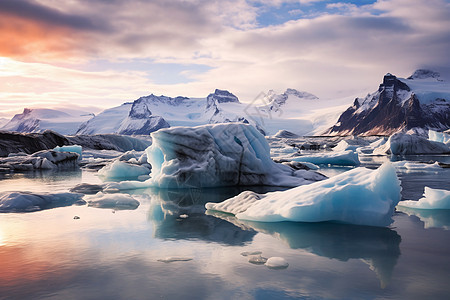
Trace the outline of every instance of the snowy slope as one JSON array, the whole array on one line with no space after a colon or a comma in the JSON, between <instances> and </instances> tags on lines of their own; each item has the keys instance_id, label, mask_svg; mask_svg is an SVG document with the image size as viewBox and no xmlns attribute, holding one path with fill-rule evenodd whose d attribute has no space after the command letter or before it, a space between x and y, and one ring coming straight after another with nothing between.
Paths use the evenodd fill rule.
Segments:
<instances>
[{"instance_id":1,"label":"snowy slope","mask_svg":"<svg viewBox=\"0 0 450 300\"><path fill-rule=\"evenodd\" d=\"M348 105L348 99L333 99L327 100L321 99L309 93L288 88L283 94L277 94L273 89L253 101L247 108L247 113L253 118L258 121L267 135L274 135L280 130L285 130L300 135L315 135L321 133L335 123L339 116L345 109Z\"/></svg>"},{"instance_id":2,"label":"snowy slope","mask_svg":"<svg viewBox=\"0 0 450 300\"><path fill-rule=\"evenodd\" d=\"M120 106L106 110L81 125L77 133L78 134L116 133L129 135L134 134L148 134L159 129L176 126L195 126L208 124L234 122L253 123L245 118L244 110L246 105L240 102L236 96L227 91L215 89L215 92L209 95L205 98L197 98L156 96L152 94L138 99L131 103L126 103ZM252 124L258 127L257 122Z\"/></svg>"},{"instance_id":3,"label":"snowy slope","mask_svg":"<svg viewBox=\"0 0 450 300\"><path fill-rule=\"evenodd\" d=\"M418 70L406 79L399 78L389 73L384 76L383 82L376 91L363 98L356 98L352 106L347 109L340 117L337 123L328 130L327 134L338 135L356 134L369 135L377 134L384 135L390 135L401 130L405 131L415 128L441 131L450 128L450 85L441 79L438 73L427 70Z\"/></svg>"},{"instance_id":4,"label":"snowy slope","mask_svg":"<svg viewBox=\"0 0 450 300\"><path fill-rule=\"evenodd\" d=\"M44 109L40 108L36 109L31 109L25 108L22 114L17 114L8 122L2 127L0 129L3 130L21 132L42 132L49 129L57 132L61 134L74 134L81 123L92 117L88 112L73 110L67 110L67 111L52 109Z\"/></svg>"}]
</instances>

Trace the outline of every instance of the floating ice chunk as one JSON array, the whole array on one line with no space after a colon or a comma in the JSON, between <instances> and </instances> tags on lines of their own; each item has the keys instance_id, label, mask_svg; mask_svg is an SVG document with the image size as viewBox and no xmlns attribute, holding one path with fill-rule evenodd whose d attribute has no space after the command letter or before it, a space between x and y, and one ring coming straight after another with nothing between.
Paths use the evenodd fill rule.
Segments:
<instances>
[{"instance_id":1,"label":"floating ice chunk","mask_svg":"<svg viewBox=\"0 0 450 300\"><path fill-rule=\"evenodd\" d=\"M269 268L274 269L286 269L289 265L287 261L284 258L280 257L271 257L266 261L265 265Z\"/></svg>"},{"instance_id":2,"label":"floating ice chunk","mask_svg":"<svg viewBox=\"0 0 450 300\"><path fill-rule=\"evenodd\" d=\"M416 201L410 200L400 201L397 206L419 209L450 209L450 191L446 190L438 189L433 189L425 186L423 197Z\"/></svg>"},{"instance_id":3,"label":"floating ice chunk","mask_svg":"<svg viewBox=\"0 0 450 300\"><path fill-rule=\"evenodd\" d=\"M405 161L399 161L397 162L392 163L397 169L401 171L405 170L406 172L421 171L437 171L443 168L439 165L439 162L432 163L420 163Z\"/></svg>"},{"instance_id":4,"label":"floating ice chunk","mask_svg":"<svg viewBox=\"0 0 450 300\"><path fill-rule=\"evenodd\" d=\"M400 155L423 154L441 154L450 153L450 147L443 143L429 140L419 135L399 133L394 133L385 144L375 149L373 153L376 154L387 154Z\"/></svg>"},{"instance_id":5,"label":"floating ice chunk","mask_svg":"<svg viewBox=\"0 0 450 300\"><path fill-rule=\"evenodd\" d=\"M251 255L248 260L248 262L253 264L260 265L264 264L266 263L268 259L259 255Z\"/></svg>"},{"instance_id":6,"label":"floating ice chunk","mask_svg":"<svg viewBox=\"0 0 450 300\"><path fill-rule=\"evenodd\" d=\"M103 185L92 184L86 183L81 183L70 189L70 192L72 192L84 194L95 194L103 190Z\"/></svg>"},{"instance_id":7,"label":"floating ice chunk","mask_svg":"<svg viewBox=\"0 0 450 300\"><path fill-rule=\"evenodd\" d=\"M82 146L76 145L70 145L66 146L56 146L53 150L53 151L60 152L69 152L76 153L79 155L79 159L82 159Z\"/></svg>"},{"instance_id":8,"label":"floating ice chunk","mask_svg":"<svg viewBox=\"0 0 450 300\"><path fill-rule=\"evenodd\" d=\"M98 175L106 179L116 179L120 178L127 179L136 179L142 175L147 175L150 173L150 169L148 167L129 163L117 160L110 164L105 166L98 171Z\"/></svg>"},{"instance_id":9,"label":"floating ice chunk","mask_svg":"<svg viewBox=\"0 0 450 300\"><path fill-rule=\"evenodd\" d=\"M105 194L100 192L95 195L91 196L85 196L84 200L85 199L90 207L102 208L106 208L118 210L133 210L137 208L141 203L135 199L131 196L127 194L120 193L114 194Z\"/></svg>"},{"instance_id":10,"label":"floating ice chunk","mask_svg":"<svg viewBox=\"0 0 450 300\"><path fill-rule=\"evenodd\" d=\"M157 260L160 262L169 263L183 261L190 261L194 259L190 257L165 257L167 258L159 259Z\"/></svg>"},{"instance_id":11,"label":"floating ice chunk","mask_svg":"<svg viewBox=\"0 0 450 300\"><path fill-rule=\"evenodd\" d=\"M356 149L360 146L358 145L350 144L345 140L341 140L333 149L333 151L340 152L349 150L356 151Z\"/></svg>"},{"instance_id":12,"label":"floating ice chunk","mask_svg":"<svg viewBox=\"0 0 450 300\"><path fill-rule=\"evenodd\" d=\"M323 176L312 171L308 179L296 175L293 169L287 166L273 162L270 157L270 149L265 137L252 126L240 123L228 123L193 127L176 127L163 129L152 133L153 145L146 149L148 160L153 167L149 184L153 186L173 188L198 187L210 187L244 185L296 186L323 179Z\"/></svg>"},{"instance_id":13,"label":"floating ice chunk","mask_svg":"<svg viewBox=\"0 0 450 300\"><path fill-rule=\"evenodd\" d=\"M0 166L5 169L23 171L30 171L36 169L48 169L69 168L78 167L78 157L79 157L77 153L63 152L58 152L51 150L43 150L30 155L9 156L4 158L0 158Z\"/></svg>"},{"instance_id":14,"label":"floating ice chunk","mask_svg":"<svg viewBox=\"0 0 450 300\"><path fill-rule=\"evenodd\" d=\"M208 203L204 206L209 210L220 211L233 214L239 219L252 221L269 222L294 221L299 222L314 222L331 221L361 225L378 226L387 226L393 222L392 217L395 207L401 198L401 187L394 168L391 164L387 163L376 170L371 170L363 168L357 168L323 181L301 186L285 191L260 194L248 191L242 193L221 203Z\"/></svg>"},{"instance_id":15,"label":"floating ice chunk","mask_svg":"<svg viewBox=\"0 0 450 300\"><path fill-rule=\"evenodd\" d=\"M83 195L75 193L42 193L20 192L4 192L0 194L0 213L15 212L29 212L58 207L69 206L75 204L86 203L81 199Z\"/></svg>"},{"instance_id":16,"label":"floating ice chunk","mask_svg":"<svg viewBox=\"0 0 450 300\"><path fill-rule=\"evenodd\" d=\"M430 129L428 133L429 139L430 141L434 141L450 145L450 134L448 134L444 132L439 132L431 130Z\"/></svg>"},{"instance_id":17,"label":"floating ice chunk","mask_svg":"<svg viewBox=\"0 0 450 300\"><path fill-rule=\"evenodd\" d=\"M321 153L313 155L306 155L293 158L293 161L305 162L309 162L318 165L322 164L326 164L346 166L358 166L360 163L357 153L351 150L337 152Z\"/></svg>"}]
</instances>

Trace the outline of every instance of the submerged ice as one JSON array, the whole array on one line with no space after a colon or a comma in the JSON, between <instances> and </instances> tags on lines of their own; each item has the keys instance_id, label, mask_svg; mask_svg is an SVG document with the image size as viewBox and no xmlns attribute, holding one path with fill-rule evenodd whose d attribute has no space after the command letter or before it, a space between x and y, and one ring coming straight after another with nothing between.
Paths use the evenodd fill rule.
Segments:
<instances>
[{"instance_id":1,"label":"submerged ice","mask_svg":"<svg viewBox=\"0 0 450 300\"><path fill-rule=\"evenodd\" d=\"M209 210L220 211L234 215L239 219L252 221L271 222L291 221L300 222L315 222L330 221L360 225L379 226L387 226L393 222L392 217L395 207L401 198L401 191L400 182L396 175L395 168L389 164L385 164L376 170L371 170L363 168L357 168L323 181L297 187L286 191L263 194L258 194L250 191L246 191L221 203L207 203L205 207Z\"/></svg>"}]
</instances>

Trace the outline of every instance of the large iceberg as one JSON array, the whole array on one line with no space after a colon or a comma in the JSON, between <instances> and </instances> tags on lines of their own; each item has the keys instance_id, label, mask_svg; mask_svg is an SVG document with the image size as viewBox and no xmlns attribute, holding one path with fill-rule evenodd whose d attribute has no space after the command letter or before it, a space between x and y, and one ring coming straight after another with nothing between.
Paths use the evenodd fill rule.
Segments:
<instances>
[{"instance_id":1,"label":"large iceberg","mask_svg":"<svg viewBox=\"0 0 450 300\"><path fill-rule=\"evenodd\" d=\"M398 204L399 206L418 209L450 209L450 191L446 190L438 189L433 189L429 187L425 186L423 197L417 201L411 200L400 201Z\"/></svg>"},{"instance_id":2,"label":"large iceberg","mask_svg":"<svg viewBox=\"0 0 450 300\"><path fill-rule=\"evenodd\" d=\"M374 150L373 154L382 154L403 155L426 154L441 154L450 153L450 147L444 143L428 139L419 135L402 133L396 133L391 136L387 142Z\"/></svg>"},{"instance_id":3,"label":"large iceberg","mask_svg":"<svg viewBox=\"0 0 450 300\"><path fill-rule=\"evenodd\" d=\"M246 191L221 203L207 203L205 207L209 210L219 211L235 215L239 219L252 221L269 222L293 221L298 222L317 222L330 221L360 225L377 226L387 226L393 222L392 217L395 207L401 198L401 187L394 168L391 164L387 163L376 170L371 170L364 168L357 168L323 181L301 186L285 191L262 194Z\"/></svg>"},{"instance_id":4,"label":"large iceberg","mask_svg":"<svg viewBox=\"0 0 450 300\"><path fill-rule=\"evenodd\" d=\"M326 178L315 171L297 170L285 165L275 163L270 157L270 148L264 136L251 125L239 123L222 123L224 124L207 125L192 127L177 127L162 129L152 134L153 144L146 150L148 161L152 166L152 173L148 185L167 188L206 187L250 185L295 186L311 183Z\"/></svg>"}]
</instances>

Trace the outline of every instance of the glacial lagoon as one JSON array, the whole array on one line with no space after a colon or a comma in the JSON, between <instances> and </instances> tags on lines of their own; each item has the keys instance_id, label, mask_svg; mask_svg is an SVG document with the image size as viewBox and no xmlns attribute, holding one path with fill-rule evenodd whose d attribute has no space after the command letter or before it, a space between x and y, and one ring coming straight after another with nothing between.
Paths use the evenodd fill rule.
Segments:
<instances>
[{"instance_id":1,"label":"glacial lagoon","mask_svg":"<svg viewBox=\"0 0 450 300\"><path fill-rule=\"evenodd\" d=\"M271 186L245 188L185 189L143 189L127 191L141 203L135 210L118 210L94 208L86 205L61 207L29 213L0 213L0 299L448 299L450 271L450 210L396 210L393 224L387 228L325 223L264 223L239 221L231 215L205 212L205 202L220 202L246 189L262 192L277 190ZM63 192L82 182L100 183L97 172L82 170L0 174L0 191ZM417 200L422 196L424 186L450 190L450 168L437 171L407 170L398 173L403 189L401 198ZM260 262L272 257L281 257L288 263L287 267L269 268ZM328 176L333 176L349 169L344 167L323 167L319 170ZM376 167L385 157L361 158L363 166ZM430 157L417 156L406 159L420 161L438 160L449 163L449 156Z\"/></svg>"}]
</instances>

